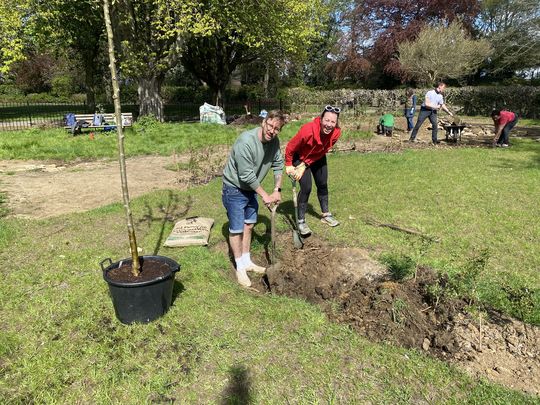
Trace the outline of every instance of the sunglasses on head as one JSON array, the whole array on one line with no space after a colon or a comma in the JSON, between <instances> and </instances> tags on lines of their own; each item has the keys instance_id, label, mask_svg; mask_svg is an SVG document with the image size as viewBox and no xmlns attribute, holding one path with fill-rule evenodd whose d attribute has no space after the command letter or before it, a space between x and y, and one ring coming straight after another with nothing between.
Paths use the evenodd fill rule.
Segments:
<instances>
[{"instance_id":1,"label":"sunglasses on head","mask_svg":"<svg viewBox=\"0 0 540 405\"><path fill-rule=\"evenodd\" d=\"M338 114L342 111L341 110L339 107L335 107L330 105L326 105L324 109L324 111L333 112L337 114Z\"/></svg>"}]
</instances>

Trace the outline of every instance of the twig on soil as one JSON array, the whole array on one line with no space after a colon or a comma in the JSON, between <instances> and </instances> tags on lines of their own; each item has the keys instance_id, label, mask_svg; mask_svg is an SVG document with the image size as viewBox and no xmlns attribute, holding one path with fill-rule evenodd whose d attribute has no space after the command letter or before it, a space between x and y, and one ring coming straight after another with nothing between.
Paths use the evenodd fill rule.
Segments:
<instances>
[{"instance_id":1,"label":"twig on soil","mask_svg":"<svg viewBox=\"0 0 540 405\"><path fill-rule=\"evenodd\" d=\"M433 307L431 306L429 306L421 310L420 311L420 312L424 312L427 311Z\"/></svg>"},{"instance_id":2,"label":"twig on soil","mask_svg":"<svg viewBox=\"0 0 540 405\"><path fill-rule=\"evenodd\" d=\"M397 225L389 223L383 223L372 218L365 218L364 221L366 224L379 227L386 227L391 229L409 234L416 235L434 242L440 242L440 239L432 236L427 235L419 231L413 229L401 227Z\"/></svg>"},{"instance_id":3,"label":"twig on soil","mask_svg":"<svg viewBox=\"0 0 540 405\"><path fill-rule=\"evenodd\" d=\"M58 229L52 232L45 235L45 238L51 236L60 232L65 229L68 225L69 224L65 224Z\"/></svg>"}]
</instances>

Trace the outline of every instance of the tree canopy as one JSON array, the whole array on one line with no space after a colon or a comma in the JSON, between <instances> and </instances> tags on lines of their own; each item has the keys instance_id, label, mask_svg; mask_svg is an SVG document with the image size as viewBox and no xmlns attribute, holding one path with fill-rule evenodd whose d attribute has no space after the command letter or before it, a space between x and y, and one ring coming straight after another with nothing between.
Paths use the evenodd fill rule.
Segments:
<instances>
[{"instance_id":1,"label":"tree canopy","mask_svg":"<svg viewBox=\"0 0 540 405\"><path fill-rule=\"evenodd\" d=\"M398 46L400 67L411 77L424 84L432 84L441 79L459 79L466 75L474 73L492 51L489 43L486 39L475 40L468 37L460 21L454 21L447 26L440 24L425 27L414 41L403 41Z\"/></svg>"},{"instance_id":2,"label":"tree canopy","mask_svg":"<svg viewBox=\"0 0 540 405\"><path fill-rule=\"evenodd\" d=\"M25 0L0 0L0 77L8 73L12 64L24 58L23 50L24 48L24 21L28 8L28 2Z\"/></svg>"}]
</instances>

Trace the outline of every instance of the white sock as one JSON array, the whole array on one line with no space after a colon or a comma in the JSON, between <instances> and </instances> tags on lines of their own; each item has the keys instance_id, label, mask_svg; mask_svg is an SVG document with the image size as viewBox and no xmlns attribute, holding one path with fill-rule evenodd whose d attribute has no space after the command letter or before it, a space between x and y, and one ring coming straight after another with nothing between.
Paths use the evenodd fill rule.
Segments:
<instances>
[{"instance_id":1,"label":"white sock","mask_svg":"<svg viewBox=\"0 0 540 405\"><path fill-rule=\"evenodd\" d=\"M241 258L246 266L246 267L251 264L253 264L250 257L250 252L246 252L248 253L243 253Z\"/></svg>"},{"instance_id":2,"label":"white sock","mask_svg":"<svg viewBox=\"0 0 540 405\"><path fill-rule=\"evenodd\" d=\"M247 264L246 262L243 255L239 258L235 258L237 272L238 271L244 270L247 266L248 262Z\"/></svg>"}]
</instances>

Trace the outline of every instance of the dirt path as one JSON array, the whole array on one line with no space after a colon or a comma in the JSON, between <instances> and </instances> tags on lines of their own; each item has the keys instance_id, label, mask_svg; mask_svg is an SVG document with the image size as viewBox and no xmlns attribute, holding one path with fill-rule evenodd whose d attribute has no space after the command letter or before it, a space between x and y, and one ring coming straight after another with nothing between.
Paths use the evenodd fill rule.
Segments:
<instances>
[{"instance_id":1,"label":"dirt path","mask_svg":"<svg viewBox=\"0 0 540 405\"><path fill-rule=\"evenodd\" d=\"M116 160L81 162L67 165L32 161L0 161L0 191L7 192L10 215L26 218L45 218L73 212L81 212L109 204L122 201L118 163ZM181 173L165 169L179 161L173 157L151 156L128 158L127 166L130 197L136 197L157 189L176 188L186 187L181 180ZM180 161L186 161L186 157L181 157Z\"/></svg>"},{"instance_id":2,"label":"dirt path","mask_svg":"<svg viewBox=\"0 0 540 405\"><path fill-rule=\"evenodd\" d=\"M34 161L0 160L0 192L7 192L9 214L16 217L40 219L75 212L79 212L122 201L118 164L117 160L104 160L64 164L51 162ZM191 182L204 181L220 173L228 153L228 147L219 146L201 150L195 158L188 154L165 157L161 156L149 156L135 157L127 159L129 189L131 198L159 189L185 189ZM346 152L366 153L375 152L399 152L407 148L421 149L434 147L430 144L431 132L428 125L424 125L419 133L418 143L407 143L408 135L405 131L397 129L393 137L375 136L368 140L345 141L341 139L336 146L336 150ZM464 137L460 144L442 142L436 148L452 148L457 146L474 147L488 147L491 141L490 137ZM540 136L536 128L525 128L515 132L522 136ZM367 130L373 127L373 123L365 121L357 129ZM169 170L179 165L183 166L182 170ZM399 117L397 127L403 123ZM186 168L191 160L191 168Z\"/></svg>"}]
</instances>

